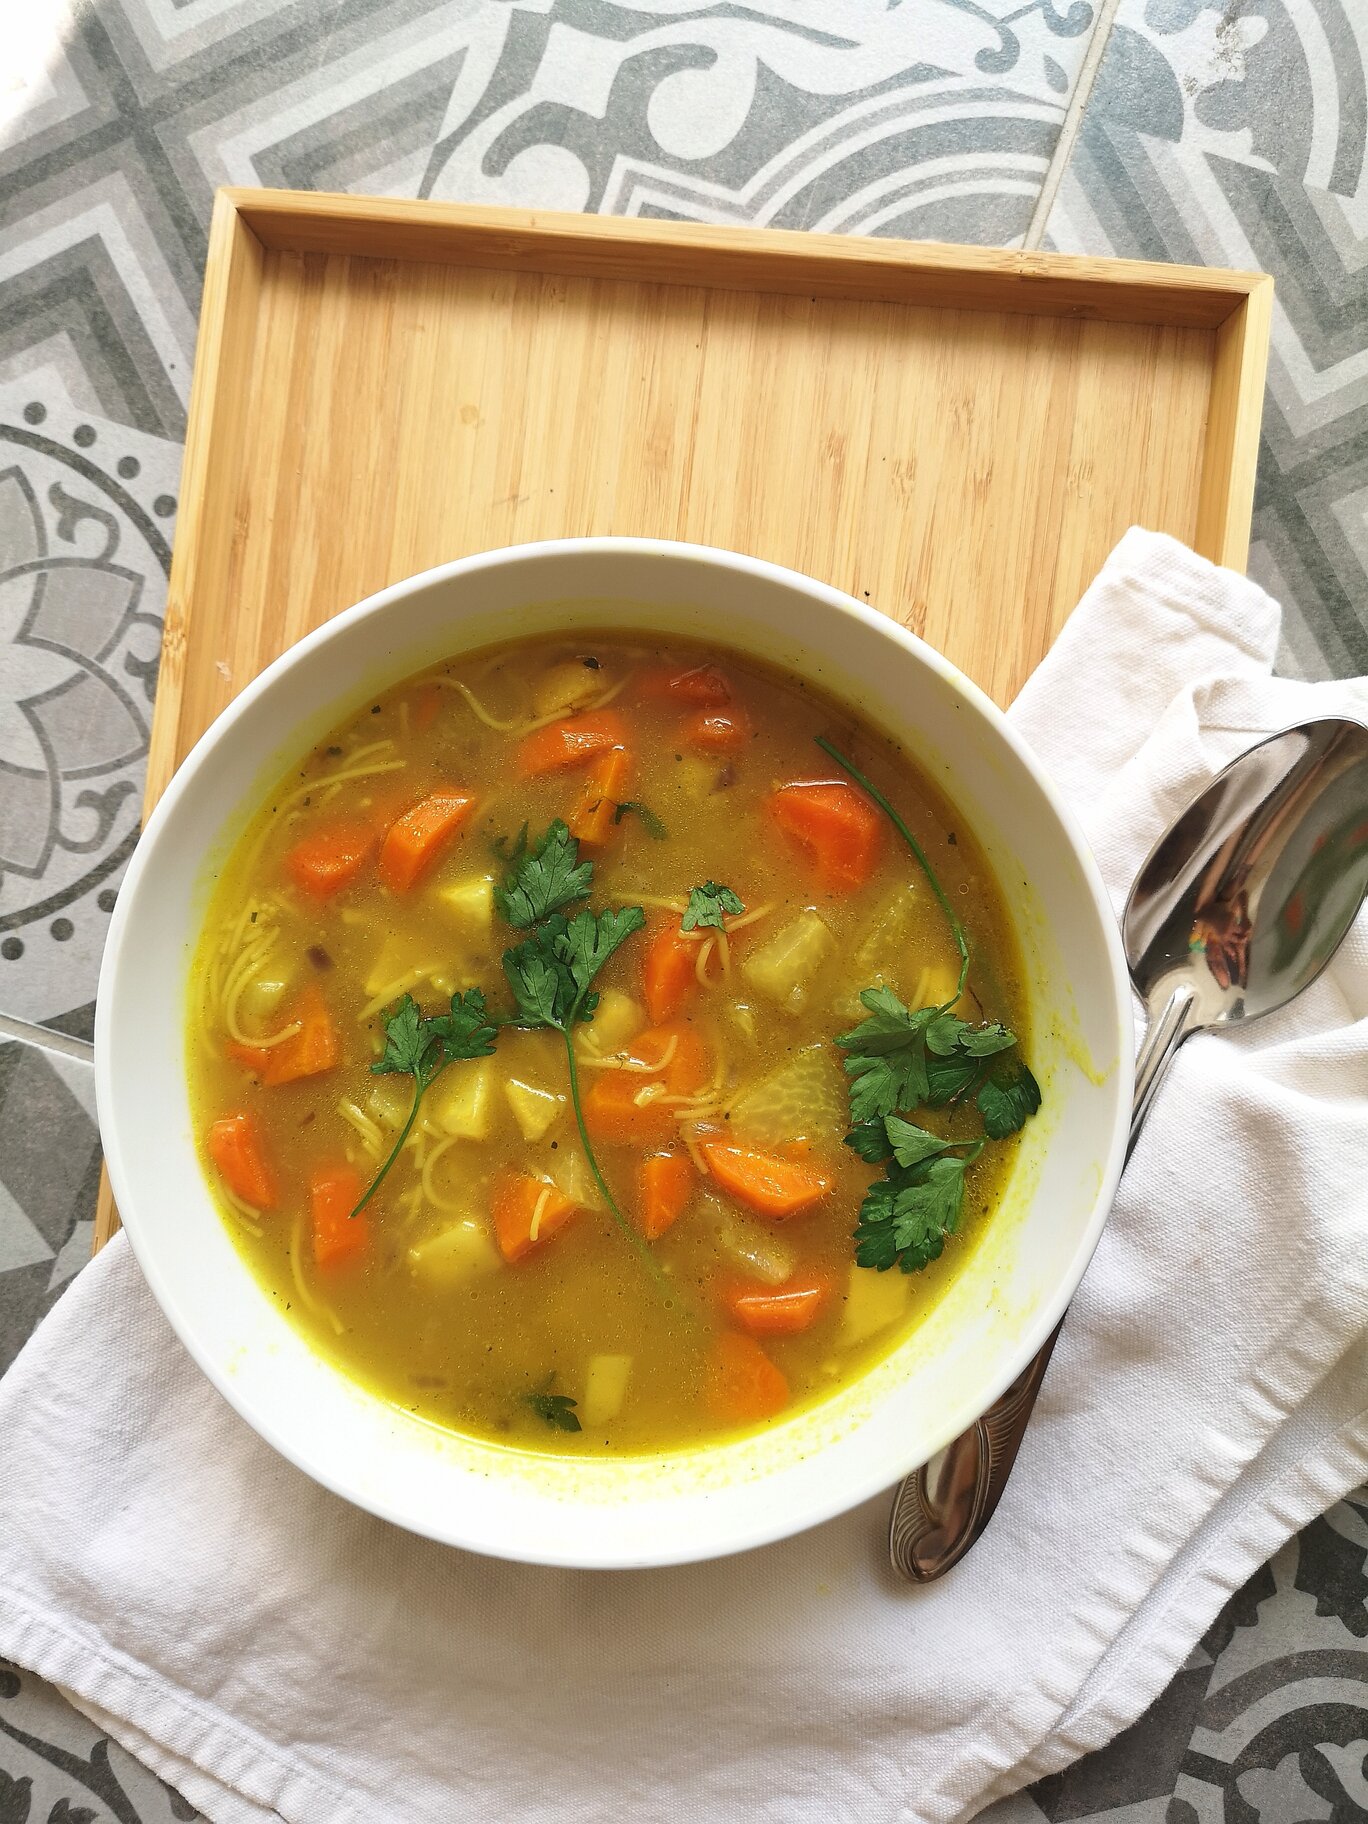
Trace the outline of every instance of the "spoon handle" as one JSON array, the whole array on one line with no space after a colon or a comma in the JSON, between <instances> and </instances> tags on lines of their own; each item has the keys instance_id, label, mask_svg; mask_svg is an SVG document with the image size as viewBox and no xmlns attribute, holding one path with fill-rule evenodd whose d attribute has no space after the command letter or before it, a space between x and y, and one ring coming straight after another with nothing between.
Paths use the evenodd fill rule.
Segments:
<instances>
[{"instance_id":1,"label":"spoon handle","mask_svg":"<svg viewBox=\"0 0 1368 1824\"><path fill-rule=\"evenodd\" d=\"M964 1556L988 1526L1010 1474L1062 1325L1062 1320L1027 1367L978 1421L919 1469L906 1476L895 1492L890 1520L889 1551L893 1568L909 1580L925 1583L938 1579ZM1190 1030L1194 1009L1192 991L1181 984L1151 1016L1137 1059L1131 1123L1126 1158L1130 1157L1156 1092L1177 1049Z\"/></svg>"}]
</instances>

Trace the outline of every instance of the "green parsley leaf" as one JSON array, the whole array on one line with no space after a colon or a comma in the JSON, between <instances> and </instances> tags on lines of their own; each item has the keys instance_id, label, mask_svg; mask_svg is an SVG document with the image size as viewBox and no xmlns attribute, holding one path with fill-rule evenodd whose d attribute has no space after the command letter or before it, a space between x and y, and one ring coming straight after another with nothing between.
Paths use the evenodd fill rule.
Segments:
<instances>
[{"instance_id":1,"label":"green parsley leaf","mask_svg":"<svg viewBox=\"0 0 1368 1824\"><path fill-rule=\"evenodd\" d=\"M1041 1094L1038 1083L1027 1066L1022 1062L1014 1073L1009 1065L1000 1066L994 1070L980 1088L976 1099L984 1120L985 1131L989 1138L999 1140L1017 1132L1041 1106Z\"/></svg>"},{"instance_id":2,"label":"green parsley leaf","mask_svg":"<svg viewBox=\"0 0 1368 1824\"><path fill-rule=\"evenodd\" d=\"M1007 1050L1016 1044L1016 1037L1011 1031L998 1023L991 1022L977 1027L965 1026L958 1038L958 1048L969 1056L981 1058Z\"/></svg>"},{"instance_id":3,"label":"green parsley leaf","mask_svg":"<svg viewBox=\"0 0 1368 1824\"><path fill-rule=\"evenodd\" d=\"M620 824L626 814L635 814L641 822L649 837L657 841L668 840L668 830L659 817L641 801L627 800L618 803L613 816L613 824Z\"/></svg>"},{"instance_id":4,"label":"green parsley leaf","mask_svg":"<svg viewBox=\"0 0 1368 1824\"><path fill-rule=\"evenodd\" d=\"M913 1014L888 987L865 989L859 997L871 1016L850 1032L837 1036L835 1043L848 1053L844 1063L850 1082L851 1115L855 1124L919 1106L926 1100L928 1086L926 1029L939 1010L929 1007Z\"/></svg>"},{"instance_id":5,"label":"green parsley leaf","mask_svg":"<svg viewBox=\"0 0 1368 1824\"><path fill-rule=\"evenodd\" d=\"M571 1020L577 989L568 967L557 951L557 942L568 929L568 921L557 914L540 925L520 944L504 953L503 967L517 1004L517 1024L565 1029Z\"/></svg>"},{"instance_id":6,"label":"green parsley leaf","mask_svg":"<svg viewBox=\"0 0 1368 1824\"><path fill-rule=\"evenodd\" d=\"M983 1068L981 1060L956 1052L947 1057L928 1057L928 1086L924 1107L939 1108L954 1100L970 1088L978 1078Z\"/></svg>"},{"instance_id":7,"label":"green parsley leaf","mask_svg":"<svg viewBox=\"0 0 1368 1824\"><path fill-rule=\"evenodd\" d=\"M960 1143L942 1139L928 1131L898 1116L885 1117L884 1125L886 1136L898 1165L909 1168L954 1148Z\"/></svg>"},{"instance_id":8,"label":"green parsley leaf","mask_svg":"<svg viewBox=\"0 0 1368 1824\"><path fill-rule=\"evenodd\" d=\"M645 914L640 906L605 909L596 914L584 910L569 921L563 936L557 939L557 949L568 967L581 997L585 997L594 978L621 944L645 925ZM594 996L592 1002L585 998L579 1010L583 1017L589 1017L598 999Z\"/></svg>"},{"instance_id":9,"label":"green parsley leaf","mask_svg":"<svg viewBox=\"0 0 1368 1824\"><path fill-rule=\"evenodd\" d=\"M859 1122L844 1138L844 1144L869 1164L881 1164L891 1156L892 1150L882 1119L870 1119Z\"/></svg>"},{"instance_id":10,"label":"green parsley leaf","mask_svg":"<svg viewBox=\"0 0 1368 1824\"><path fill-rule=\"evenodd\" d=\"M736 893L728 887L709 880L702 885L693 887L690 891L688 905L681 922L682 930L689 931L702 927L724 928L724 915L738 916L745 912L744 904Z\"/></svg>"},{"instance_id":11,"label":"green parsley leaf","mask_svg":"<svg viewBox=\"0 0 1368 1824\"><path fill-rule=\"evenodd\" d=\"M411 994L405 993L386 1017L384 1035L385 1045L382 1057L370 1066L374 1074L412 1074L416 1077L423 1071L426 1061L436 1048L435 1036L426 1027L417 1004Z\"/></svg>"},{"instance_id":12,"label":"green parsley leaf","mask_svg":"<svg viewBox=\"0 0 1368 1824\"><path fill-rule=\"evenodd\" d=\"M577 1019L590 1019L599 1001L590 985L609 958L626 939L645 925L641 907L608 908L596 914L585 909L569 920L555 914L539 923L522 943L504 954L503 966L518 1006L518 1024L551 1027L566 1033Z\"/></svg>"},{"instance_id":13,"label":"green parsley leaf","mask_svg":"<svg viewBox=\"0 0 1368 1824\"><path fill-rule=\"evenodd\" d=\"M477 987L452 996L447 1013L434 1016L425 1023L440 1042L443 1064L494 1055L498 1028L489 1020L484 994Z\"/></svg>"},{"instance_id":14,"label":"green parsley leaf","mask_svg":"<svg viewBox=\"0 0 1368 1824\"><path fill-rule=\"evenodd\" d=\"M588 894L593 872L592 862L578 862L578 845L561 819L552 822L543 837L511 866L502 885L495 888L494 897L502 918L516 929L525 929Z\"/></svg>"},{"instance_id":15,"label":"green parsley leaf","mask_svg":"<svg viewBox=\"0 0 1368 1824\"><path fill-rule=\"evenodd\" d=\"M577 1401L569 1396L547 1392L535 1392L526 1395L526 1403L532 1411L550 1426L569 1433L578 1433L583 1429L576 1413Z\"/></svg>"},{"instance_id":16,"label":"green parsley leaf","mask_svg":"<svg viewBox=\"0 0 1368 1824\"><path fill-rule=\"evenodd\" d=\"M922 1269L942 1254L947 1238L956 1230L963 1203L965 1170L982 1148L979 1142L962 1157L944 1156L925 1161L909 1170L897 1166L870 1187L861 1208L855 1235L857 1264L886 1272L895 1264L908 1274Z\"/></svg>"}]
</instances>

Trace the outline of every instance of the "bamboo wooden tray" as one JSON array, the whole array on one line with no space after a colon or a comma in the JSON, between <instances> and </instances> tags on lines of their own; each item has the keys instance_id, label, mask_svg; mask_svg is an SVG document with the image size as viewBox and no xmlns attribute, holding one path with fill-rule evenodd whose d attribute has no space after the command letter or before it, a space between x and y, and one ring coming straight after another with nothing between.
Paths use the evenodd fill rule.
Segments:
<instances>
[{"instance_id":1,"label":"bamboo wooden tray","mask_svg":"<svg viewBox=\"0 0 1368 1824\"><path fill-rule=\"evenodd\" d=\"M872 602L927 638L1005 704L1039 661L1117 537L1133 522L1167 531L1237 569L1246 561L1273 287L1265 275L836 237L271 191L222 190L213 219L147 784L149 807L207 723L282 649L339 610L387 584L447 559L495 546L568 535L639 534L716 544L792 566ZM96 1247L118 1226L106 1184L101 1195Z\"/></svg>"}]
</instances>

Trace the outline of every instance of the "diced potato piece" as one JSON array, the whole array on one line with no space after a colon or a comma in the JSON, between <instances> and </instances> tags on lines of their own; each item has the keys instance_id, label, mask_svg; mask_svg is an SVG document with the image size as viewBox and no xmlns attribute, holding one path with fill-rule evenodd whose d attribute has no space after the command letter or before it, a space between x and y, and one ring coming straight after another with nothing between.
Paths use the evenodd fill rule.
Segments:
<instances>
[{"instance_id":1,"label":"diced potato piece","mask_svg":"<svg viewBox=\"0 0 1368 1824\"><path fill-rule=\"evenodd\" d=\"M483 1140L488 1137L492 1108L493 1071L491 1058L455 1062L445 1069L429 1093L430 1106L425 1112L447 1135L473 1140Z\"/></svg>"},{"instance_id":2,"label":"diced potato piece","mask_svg":"<svg viewBox=\"0 0 1368 1824\"><path fill-rule=\"evenodd\" d=\"M553 1152L548 1148L537 1168L538 1174L552 1182L560 1192L578 1207L584 1209L600 1210L604 1207L603 1199L578 1143L560 1145Z\"/></svg>"},{"instance_id":3,"label":"diced potato piece","mask_svg":"<svg viewBox=\"0 0 1368 1824\"><path fill-rule=\"evenodd\" d=\"M587 1369L580 1415L584 1424L594 1427L607 1423L618 1416L624 1404L633 1358L624 1354L600 1354L591 1358Z\"/></svg>"},{"instance_id":4,"label":"diced potato piece","mask_svg":"<svg viewBox=\"0 0 1368 1824\"><path fill-rule=\"evenodd\" d=\"M484 1224L472 1219L460 1219L409 1248L407 1258L411 1267L437 1285L451 1286L474 1275L488 1271L500 1265L500 1255Z\"/></svg>"},{"instance_id":5,"label":"diced potato piece","mask_svg":"<svg viewBox=\"0 0 1368 1824\"><path fill-rule=\"evenodd\" d=\"M774 1225L754 1221L707 1192L695 1199L704 1224L713 1234L719 1249L737 1268L772 1285L779 1285L791 1277L796 1267L796 1258L792 1250L776 1236Z\"/></svg>"},{"instance_id":6,"label":"diced potato piece","mask_svg":"<svg viewBox=\"0 0 1368 1824\"><path fill-rule=\"evenodd\" d=\"M397 1132L407 1118L413 1103L413 1086L411 1078L396 1075L374 1078L365 1103L365 1112L382 1128Z\"/></svg>"},{"instance_id":7,"label":"diced potato piece","mask_svg":"<svg viewBox=\"0 0 1368 1824\"><path fill-rule=\"evenodd\" d=\"M842 1314L839 1341L843 1346L853 1346L887 1328L905 1316L911 1302L911 1288L908 1277L896 1268L881 1272L852 1263L849 1270L848 1290Z\"/></svg>"},{"instance_id":8,"label":"diced potato piece","mask_svg":"<svg viewBox=\"0 0 1368 1824\"><path fill-rule=\"evenodd\" d=\"M288 973L275 969L268 975L256 976L243 987L239 1003L240 1013L249 1024L262 1025L279 1011L290 984Z\"/></svg>"},{"instance_id":9,"label":"diced potato piece","mask_svg":"<svg viewBox=\"0 0 1368 1824\"><path fill-rule=\"evenodd\" d=\"M729 762L723 759L686 753L674 764L671 774L671 783L685 797L698 801L706 800L722 788L722 780L728 775Z\"/></svg>"},{"instance_id":10,"label":"diced potato piece","mask_svg":"<svg viewBox=\"0 0 1368 1824\"><path fill-rule=\"evenodd\" d=\"M515 1078L505 1081L504 1093L524 1139L534 1142L542 1139L560 1117L567 1104L567 1097Z\"/></svg>"},{"instance_id":11,"label":"diced potato piece","mask_svg":"<svg viewBox=\"0 0 1368 1824\"><path fill-rule=\"evenodd\" d=\"M562 1080L565 1067L563 1040L560 1035L547 1031L526 1031L509 1027L500 1033L498 1043L498 1056L508 1072L529 1081L537 1081L549 1077L558 1082Z\"/></svg>"},{"instance_id":12,"label":"diced potato piece","mask_svg":"<svg viewBox=\"0 0 1368 1824\"><path fill-rule=\"evenodd\" d=\"M599 1056L609 1056L621 1050L646 1024L646 1014L640 1003L624 992L611 988L604 991L590 1023L577 1028L577 1036L584 1048Z\"/></svg>"},{"instance_id":13,"label":"diced potato piece","mask_svg":"<svg viewBox=\"0 0 1368 1824\"><path fill-rule=\"evenodd\" d=\"M547 668L532 686L531 696L533 709L537 717L567 714L583 709L606 690L607 680L602 670L585 665L580 658L562 661Z\"/></svg>"},{"instance_id":14,"label":"diced potato piece","mask_svg":"<svg viewBox=\"0 0 1368 1824\"><path fill-rule=\"evenodd\" d=\"M849 972L834 999L833 1008L840 1018L856 1025L867 1013L858 996L865 987L888 986L911 1007L945 1003L954 993L958 975L957 961L927 959L925 935L919 937L916 929L926 892L917 880L899 884L881 900L871 916L852 955Z\"/></svg>"},{"instance_id":15,"label":"diced potato piece","mask_svg":"<svg viewBox=\"0 0 1368 1824\"><path fill-rule=\"evenodd\" d=\"M916 1001L920 1006L942 1005L955 999L958 980L958 967L942 964L930 966L923 972L916 990Z\"/></svg>"},{"instance_id":16,"label":"diced potato piece","mask_svg":"<svg viewBox=\"0 0 1368 1824\"><path fill-rule=\"evenodd\" d=\"M843 1074L831 1049L822 1043L803 1048L787 1061L741 1092L730 1107L730 1135L764 1147L795 1139L819 1139L832 1145L839 1140L847 1123L848 1108Z\"/></svg>"},{"instance_id":17,"label":"diced potato piece","mask_svg":"<svg viewBox=\"0 0 1368 1824\"><path fill-rule=\"evenodd\" d=\"M436 888L435 897L460 932L471 939L487 945L492 935L494 880L489 876L473 876Z\"/></svg>"},{"instance_id":18,"label":"diced potato piece","mask_svg":"<svg viewBox=\"0 0 1368 1824\"><path fill-rule=\"evenodd\" d=\"M803 911L762 946L747 956L741 966L742 976L749 985L787 1011L797 1013L808 1003L814 979L835 948L835 939L829 927L816 911L809 908Z\"/></svg>"},{"instance_id":19,"label":"diced potato piece","mask_svg":"<svg viewBox=\"0 0 1368 1824\"><path fill-rule=\"evenodd\" d=\"M416 970L427 976L440 971L441 963L435 954L433 940L427 937L417 938L390 933L384 941L365 980L364 989L367 996L372 998L396 982L410 978Z\"/></svg>"}]
</instances>

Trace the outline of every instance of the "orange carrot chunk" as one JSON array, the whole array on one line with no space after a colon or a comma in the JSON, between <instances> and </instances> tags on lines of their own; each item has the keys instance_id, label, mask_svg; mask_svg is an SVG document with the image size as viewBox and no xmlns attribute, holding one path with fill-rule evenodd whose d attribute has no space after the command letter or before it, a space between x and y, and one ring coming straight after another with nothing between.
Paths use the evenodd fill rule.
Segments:
<instances>
[{"instance_id":1,"label":"orange carrot chunk","mask_svg":"<svg viewBox=\"0 0 1368 1824\"><path fill-rule=\"evenodd\" d=\"M790 1218L818 1202L831 1188L831 1178L804 1163L750 1149L712 1141L701 1148L711 1174L736 1200L759 1214L774 1220Z\"/></svg>"},{"instance_id":2,"label":"orange carrot chunk","mask_svg":"<svg viewBox=\"0 0 1368 1824\"><path fill-rule=\"evenodd\" d=\"M678 1125L668 1108L663 1108L656 1102L638 1103L637 1096L653 1079L634 1072L611 1069L595 1073L595 1079L582 1099L585 1125L593 1141L608 1144L662 1146L678 1136Z\"/></svg>"},{"instance_id":3,"label":"orange carrot chunk","mask_svg":"<svg viewBox=\"0 0 1368 1824\"><path fill-rule=\"evenodd\" d=\"M772 793L766 804L775 825L805 854L823 887L832 892L850 892L868 883L879 861L884 843L884 826L879 811L865 795L846 782L793 782Z\"/></svg>"},{"instance_id":4,"label":"orange carrot chunk","mask_svg":"<svg viewBox=\"0 0 1368 1824\"><path fill-rule=\"evenodd\" d=\"M615 1069L594 1071L595 1080L582 1099L585 1122L592 1139L606 1143L660 1147L678 1139L679 1127L673 1111L675 1106L648 1094L643 1102L637 1098L652 1086L660 1086L667 1097L692 1095L703 1086L708 1074L707 1056L700 1037L687 1022L677 1022L649 1029L632 1040L628 1051L633 1061L657 1064L669 1057L659 1075Z\"/></svg>"},{"instance_id":5,"label":"orange carrot chunk","mask_svg":"<svg viewBox=\"0 0 1368 1824\"><path fill-rule=\"evenodd\" d=\"M752 727L748 716L738 705L727 709L701 709L686 719L682 731L684 740L696 750L711 753L737 753L746 747L752 737Z\"/></svg>"},{"instance_id":6,"label":"orange carrot chunk","mask_svg":"<svg viewBox=\"0 0 1368 1824\"><path fill-rule=\"evenodd\" d=\"M323 1073L335 1067L340 1058L340 1038L321 990L310 983L295 1000L291 1019L299 1022L299 1031L281 1044L265 1047L229 1043L226 1048L231 1056L258 1077L263 1084L273 1087Z\"/></svg>"},{"instance_id":7,"label":"orange carrot chunk","mask_svg":"<svg viewBox=\"0 0 1368 1824\"><path fill-rule=\"evenodd\" d=\"M378 867L381 880L395 893L408 892L434 864L465 823L475 803L474 795L451 790L442 790L431 794L407 810L391 824L382 844Z\"/></svg>"},{"instance_id":8,"label":"orange carrot chunk","mask_svg":"<svg viewBox=\"0 0 1368 1824\"><path fill-rule=\"evenodd\" d=\"M600 848L610 840L617 826L615 820L618 806L627 795L632 767L632 756L626 748L616 747L608 750L595 763L576 807L568 819L569 832L581 843Z\"/></svg>"},{"instance_id":9,"label":"orange carrot chunk","mask_svg":"<svg viewBox=\"0 0 1368 1824\"><path fill-rule=\"evenodd\" d=\"M789 1385L784 1375L752 1337L729 1333L717 1338L709 1364L707 1389L710 1408L717 1419L736 1424L750 1423L773 1417L789 1402Z\"/></svg>"},{"instance_id":10,"label":"orange carrot chunk","mask_svg":"<svg viewBox=\"0 0 1368 1824\"><path fill-rule=\"evenodd\" d=\"M350 1215L362 1193L362 1184L358 1174L346 1163L316 1166L311 1175L309 1188L314 1257L318 1266L331 1266L363 1252L369 1243L369 1228L366 1211Z\"/></svg>"},{"instance_id":11,"label":"orange carrot chunk","mask_svg":"<svg viewBox=\"0 0 1368 1824\"><path fill-rule=\"evenodd\" d=\"M796 1274L777 1288L744 1281L727 1282L722 1289L722 1300L731 1317L742 1329L755 1336L799 1334L811 1327L828 1303L832 1291L830 1279L821 1274Z\"/></svg>"},{"instance_id":12,"label":"orange carrot chunk","mask_svg":"<svg viewBox=\"0 0 1368 1824\"><path fill-rule=\"evenodd\" d=\"M671 1227L686 1207L696 1181L696 1173L687 1152L671 1150L650 1155L642 1161L640 1172L639 1226L643 1235L649 1240L657 1239Z\"/></svg>"},{"instance_id":13,"label":"orange carrot chunk","mask_svg":"<svg viewBox=\"0 0 1368 1824\"><path fill-rule=\"evenodd\" d=\"M497 1242L504 1259L510 1263L520 1259L532 1249L550 1239L575 1213L577 1206L549 1182L521 1172L503 1170L494 1181L492 1211Z\"/></svg>"},{"instance_id":14,"label":"orange carrot chunk","mask_svg":"<svg viewBox=\"0 0 1368 1824\"><path fill-rule=\"evenodd\" d=\"M610 708L566 717L528 734L518 746L516 761L519 777L526 778L574 768L611 749L630 746L629 726L616 710Z\"/></svg>"},{"instance_id":15,"label":"orange carrot chunk","mask_svg":"<svg viewBox=\"0 0 1368 1824\"><path fill-rule=\"evenodd\" d=\"M357 877L374 850L377 838L373 829L361 822L347 821L315 830L301 838L285 857L286 868L298 889L321 899L330 897Z\"/></svg>"},{"instance_id":16,"label":"orange carrot chunk","mask_svg":"<svg viewBox=\"0 0 1368 1824\"><path fill-rule=\"evenodd\" d=\"M705 664L680 672L665 666L650 668L639 677L637 688L643 700L672 701L681 704L716 708L729 703L733 694L730 682L724 673L715 665Z\"/></svg>"},{"instance_id":17,"label":"orange carrot chunk","mask_svg":"<svg viewBox=\"0 0 1368 1824\"><path fill-rule=\"evenodd\" d=\"M698 984L696 966L699 950L698 943L683 936L681 916L666 914L650 921L643 953L643 994L650 1020L657 1025L674 1018Z\"/></svg>"},{"instance_id":18,"label":"orange carrot chunk","mask_svg":"<svg viewBox=\"0 0 1368 1824\"><path fill-rule=\"evenodd\" d=\"M240 1112L215 1121L209 1129L208 1146L211 1158L229 1190L246 1204L263 1211L274 1208L278 1199L275 1175L265 1154L256 1122L250 1113Z\"/></svg>"}]
</instances>

